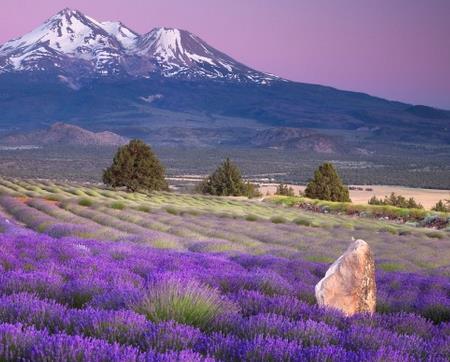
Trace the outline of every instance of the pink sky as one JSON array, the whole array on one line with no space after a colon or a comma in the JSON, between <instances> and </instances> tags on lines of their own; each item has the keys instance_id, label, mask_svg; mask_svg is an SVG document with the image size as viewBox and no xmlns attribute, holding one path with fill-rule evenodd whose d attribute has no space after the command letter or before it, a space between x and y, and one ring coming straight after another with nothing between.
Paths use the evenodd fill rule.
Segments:
<instances>
[{"instance_id":1,"label":"pink sky","mask_svg":"<svg viewBox=\"0 0 450 362\"><path fill-rule=\"evenodd\" d=\"M28 32L64 7L77 9L98 20L121 20L124 24L138 32L144 33L156 26L170 26L188 30L198 35L213 46L247 65L297 81L327 85L343 89L361 91L377 96L419 104L425 104L450 109L450 0L309 0L84 0L0 0L0 43Z\"/></svg>"}]
</instances>

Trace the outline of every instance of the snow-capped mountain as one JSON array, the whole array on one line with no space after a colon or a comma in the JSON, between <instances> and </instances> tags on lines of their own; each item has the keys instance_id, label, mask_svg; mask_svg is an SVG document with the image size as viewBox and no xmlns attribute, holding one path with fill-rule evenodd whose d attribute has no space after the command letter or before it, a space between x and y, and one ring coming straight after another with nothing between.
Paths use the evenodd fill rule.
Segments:
<instances>
[{"instance_id":1,"label":"snow-capped mountain","mask_svg":"<svg viewBox=\"0 0 450 362\"><path fill-rule=\"evenodd\" d=\"M273 76L256 71L244 65L237 62L233 59L225 54L213 48L197 36L186 31L172 28L156 28L140 38L135 49L136 54L154 59L161 73L166 77L175 76L221 78L239 80L245 79L260 82L274 80Z\"/></svg>"},{"instance_id":2,"label":"snow-capped mountain","mask_svg":"<svg viewBox=\"0 0 450 362\"><path fill-rule=\"evenodd\" d=\"M193 79L219 79L239 81L249 81L263 84L279 78L272 75L256 71L234 60L230 57L212 47L198 37L186 31L172 28L156 28L144 35L140 35L118 22L100 22L74 10L64 9L31 32L21 37L9 41L0 47L0 73L11 72L34 72L53 71L63 79L76 79L94 76L129 75L135 77L152 77L157 76Z\"/></svg>"}]
</instances>

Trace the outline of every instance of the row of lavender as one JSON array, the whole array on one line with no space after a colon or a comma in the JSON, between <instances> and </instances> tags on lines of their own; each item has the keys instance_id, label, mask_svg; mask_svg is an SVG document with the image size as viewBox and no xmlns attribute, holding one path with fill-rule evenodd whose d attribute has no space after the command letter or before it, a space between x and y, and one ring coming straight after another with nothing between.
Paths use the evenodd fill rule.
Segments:
<instances>
[{"instance_id":1,"label":"row of lavender","mask_svg":"<svg viewBox=\"0 0 450 362\"><path fill-rule=\"evenodd\" d=\"M422 231L394 234L385 230L379 231L368 228L366 224L349 224L350 219L333 221L339 225L316 227L293 223L275 223L265 220L246 220L241 218L221 217L216 215L174 214L162 209L149 210L140 203L117 210L109 206L111 203L97 200L93 206L81 206L76 198L57 202L42 198L0 196L0 205L11 220L15 220L34 230L57 238L71 236L84 239L131 241L159 248L201 252L240 252L252 254L268 253L273 255L290 256L301 252L303 258L328 262L336 258L346 247L351 237L355 236L369 241L375 252L379 269L419 271L426 269L438 274L449 274L450 238L438 239L428 237Z\"/></svg>"},{"instance_id":2,"label":"row of lavender","mask_svg":"<svg viewBox=\"0 0 450 362\"><path fill-rule=\"evenodd\" d=\"M413 360L446 361L450 356L450 285L446 277L396 273L377 273L380 312L373 317L365 316L345 318L337 312L321 309L314 305L313 289L327 268L322 264L270 256L181 253L157 250L133 243L90 241L71 238L56 239L35 233L3 220L1 226L4 231L0 238L0 360L135 361L181 361L220 360L230 361L359 360Z\"/></svg>"}]
</instances>

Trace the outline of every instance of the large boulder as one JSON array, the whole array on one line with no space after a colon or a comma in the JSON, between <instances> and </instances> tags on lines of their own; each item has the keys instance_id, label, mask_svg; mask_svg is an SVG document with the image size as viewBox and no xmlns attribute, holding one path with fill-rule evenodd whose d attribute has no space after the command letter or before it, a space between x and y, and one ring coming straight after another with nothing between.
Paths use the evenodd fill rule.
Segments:
<instances>
[{"instance_id":1,"label":"large boulder","mask_svg":"<svg viewBox=\"0 0 450 362\"><path fill-rule=\"evenodd\" d=\"M350 316L356 313L374 313L376 306L376 294L375 265L373 255L369 246L364 240L355 240L348 248L345 253L334 262L327 271L324 278L316 285L315 290L316 299L319 305L335 308L342 311L345 315Z\"/></svg>"}]
</instances>

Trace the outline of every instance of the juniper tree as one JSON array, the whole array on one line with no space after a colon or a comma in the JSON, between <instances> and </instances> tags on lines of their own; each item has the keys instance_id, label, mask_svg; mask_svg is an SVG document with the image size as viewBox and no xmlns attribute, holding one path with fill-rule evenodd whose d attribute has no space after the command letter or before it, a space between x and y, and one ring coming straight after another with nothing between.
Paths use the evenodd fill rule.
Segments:
<instances>
[{"instance_id":1,"label":"juniper tree","mask_svg":"<svg viewBox=\"0 0 450 362\"><path fill-rule=\"evenodd\" d=\"M125 187L130 191L147 191L168 190L168 185L165 179L165 172L164 168L149 146L140 140L132 140L126 145L120 147L115 155L111 166L104 171L103 178L104 183L113 187Z\"/></svg>"},{"instance_id":2,"label":"juniper tree","mask_svg":"<svg viewBox=\"0 0 450 362\"><path fill-rule=\"evenodd\" d=\"M220 196L245 196L252 197L260 195L256 185L250 183L243 180L239 169L228 157L216 170L199 185L199 191L205 194L208 194Z\"/></svg>"},{"instance_id":3,"label":"juniper tree","mask_svg":"<svg viewBox=\"0 0 450 362\"><path fill-rule=\"evenodd\" d=\"M351 202L349 195L349 191L347 187L343 185L341 180L334 166L330 163L327 162L323 164L315 171L313 180L308 183L304 193L306 197L310 198L333 201L344 202Z\"/></svg>"}]
</instances>

